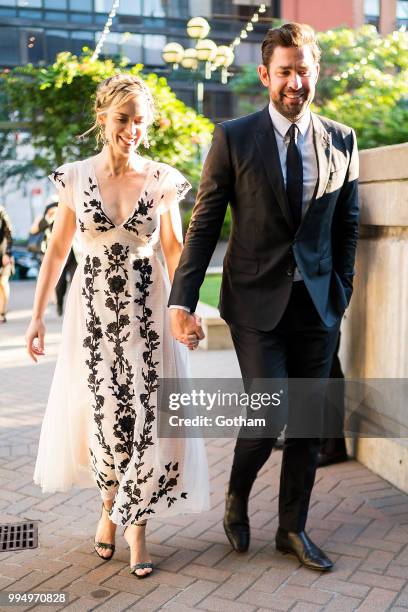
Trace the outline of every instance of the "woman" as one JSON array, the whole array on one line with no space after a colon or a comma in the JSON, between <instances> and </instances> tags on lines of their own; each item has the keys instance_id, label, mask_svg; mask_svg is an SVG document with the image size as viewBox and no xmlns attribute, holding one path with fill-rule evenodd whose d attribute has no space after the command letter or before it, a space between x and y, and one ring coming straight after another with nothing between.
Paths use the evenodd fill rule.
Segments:
<instances>
[{"instance_id":1,"label":"woman","mask_svg":"<svg viewBox=\"0 0 408 612\"><path fill-rule=\"evenodd\" d=\"M5 209L0 205L0 323L6 323L6 316L10 292L9 278L13 272L12 241L12 228L10 220Z\"/></svg>"},{"instance_id":2,"label":"woman","mask_svg":"<svg viewBox=\"0 0 408 612\"><path fill-rule=\"evenodd\" d=\"M153 570L145 541L145 526L147 516L163 518L179 513L200 512L208 508L208 473L203 442L197 439L161 439L156 436L156 391L159 378L188 377L187 348L170 337L166 297L181 253L181 226L178 203L190 186L179 172L165 164L143 158L136 151L147 139L147 129L153 118L153 104L150 92L142 80L132 75L115 75L98 86L95 105L96 126L101 130L104 144L102 151L94 157L61 166L50 177L59 192L60 201L51 239L40 271L34 303L33 317L26 334L28 352L34 361L45 352L43 315L50 293L58 280L77 227L82 255L69 292L63 326L62 342L42 429L34 479L46 491L63 491L73 484L89 486L95 481L102 496L102 512L95 536L95 552L105 560L113 557L116 525L126 526L125 538L129 545L131 573L143 578ZM183 339L189 349L196 348L199 339L193 334ZM167 272L161 262L160 253L164 256Z\"/></svg>"}]
</instances>

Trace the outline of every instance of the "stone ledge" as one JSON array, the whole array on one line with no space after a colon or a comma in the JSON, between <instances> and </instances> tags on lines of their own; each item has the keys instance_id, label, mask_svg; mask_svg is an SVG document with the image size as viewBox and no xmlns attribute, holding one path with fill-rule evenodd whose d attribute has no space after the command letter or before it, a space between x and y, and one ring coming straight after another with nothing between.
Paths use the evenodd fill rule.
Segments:
<instances>
[{"instance_id":1,"label":"stone ledge","mask_svg":"<svg viewBox=\"0 0 408 612\"><path fill-rule=\"evenodd\" d=\"M408 226L408 178L404 181L389 181L382 183L377 183L360 184L360 198L361 210L360 221L362 225L391 226L395 226L404 227ZM408 164L408 149L405 158L405 164Z\"/></svg>"},{"instance_id":2,"label":"stone ledge","mask_svg":"<svg viewBox=\"0 0 408 612\"><path fill-rule=\"evenodd\" d=\"M229 329L227 324L220 316L218 309L202 302L199 302L197 306L196 313L201 317L203 330L205 334L205 338L200 344L201 349L212 350L233 349L233 345Z\"/></svg>"},{"instance_id":3,"label":"stone ledge","mask_svg":"<svg viewBox=\"0 0 408 612\"><path fill-rule=\"evenodd\" d=\"M360 159L360 183L368 183L373 182L399 180L408 178L408 171L406 162L408 150L408 143L404 143L394 145L381 147L360 151L359 157Z\"/></svg>"}]
</instances>

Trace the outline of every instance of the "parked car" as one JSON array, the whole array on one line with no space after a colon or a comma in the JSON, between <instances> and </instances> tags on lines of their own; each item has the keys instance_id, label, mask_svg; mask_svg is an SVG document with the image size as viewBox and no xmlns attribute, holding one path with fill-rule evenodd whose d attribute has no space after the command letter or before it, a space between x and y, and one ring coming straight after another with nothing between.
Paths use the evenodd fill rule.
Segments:
<instances>
[{"instance_id":1,"label":"parked car","mask_svg":"<svg viewBox=\"0 0 408 612\"><path fill-rule=\"evenodd\" d=\"M16 280L30 279L37 278L40 264L37 257L33 254L29 252L23 247L17 246L12 248L12 254L14 258L15 266L15 271L13 277Z\"/></svg>"}]
</instances>

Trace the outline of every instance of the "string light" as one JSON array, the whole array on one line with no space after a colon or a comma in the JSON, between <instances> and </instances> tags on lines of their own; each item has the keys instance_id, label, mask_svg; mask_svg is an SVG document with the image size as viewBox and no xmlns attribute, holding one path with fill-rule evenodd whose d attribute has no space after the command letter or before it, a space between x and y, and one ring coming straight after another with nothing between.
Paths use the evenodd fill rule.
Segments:
<instances>
[{"instance_id":1,"label":"string light","mask_svg":"<svg viewBox=\"0 0 408 612\"><path fill-rule=\"evenodd\" d=\"M242 41L248 37L248 32L252 32L254 30L254 26L259 20L259 15L266 12L266 6L262 3L256 10L251 18L247 23L245 27L241 31L239 35L230 43L229 47L234 54L235 49ZM211 66L211 71L214 71L220 68L220 64L216 62Z\"/></svg>"},{"instance_id":2,"label":"string light","mask_svg":"<svg viewBox=\"0 0 408 612\"><path fill-rule=\"evenodd\" d=\"M109 14L100 38L96 46L90 61L93 62L97 60L100 54L106 39L106 38L110 32L110 29L120 4L120 0L113 0L112 8Z\"/></svg>"},{"instance_id":3,"label":"string light","mask_svg":"<svg viewBox=\"0 0 408 612\"><path fill-rule=\"evenodd\" d=\"M266 12L266 6L262 3L257 9L254 13L251 18L247 23L245 27L241 31L240 35L236 37L230 45L230 49L234 50L234 48L240 44L242 39L246 39L248 35L248 32L252 32L254 30L254 26L259 20L259 15Z\"/></svg>"}]
</instances>

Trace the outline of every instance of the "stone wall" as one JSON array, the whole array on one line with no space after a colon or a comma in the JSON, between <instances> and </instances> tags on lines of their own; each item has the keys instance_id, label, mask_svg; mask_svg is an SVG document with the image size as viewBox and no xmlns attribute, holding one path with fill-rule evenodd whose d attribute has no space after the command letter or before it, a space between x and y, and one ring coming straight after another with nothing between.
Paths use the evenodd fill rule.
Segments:
<instances>
[{"instance_id":1,"label":"stone wall","mask_svg":"<svg viewBox=\"0 0 408 612\"><path fill-rule=\"evenodd\" d=\"M360 154L360 184L361 222L353 297L342 326L341 358L347 378L355 379L364 378L408 378L408 143L363 151ZM408 440L400 437L369 438L361 437L356 440L349 440L350 450L359 461L403 490L408 492ZM395 431L404 432L408 421L408 397L397 396L394 401L373 401L369 408L373 422L391 422Z\"/></svg>"}]
</instances>

